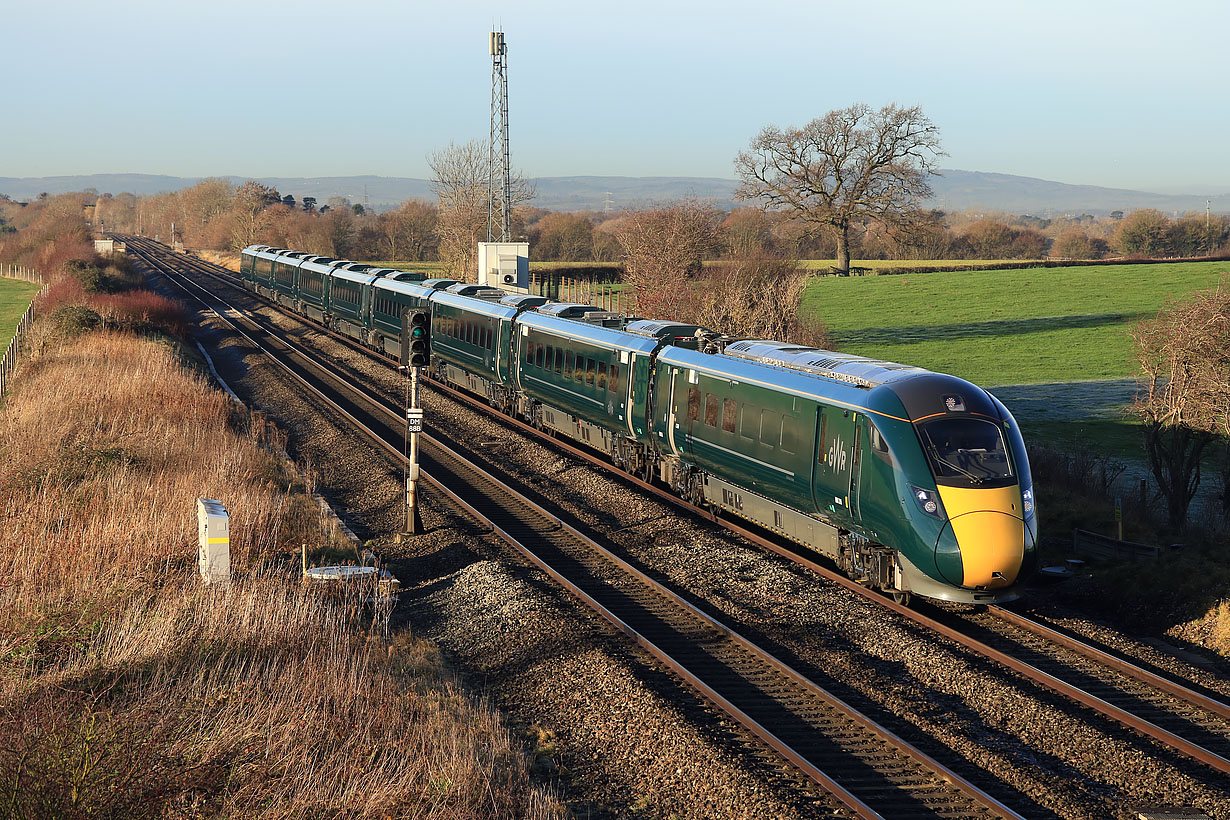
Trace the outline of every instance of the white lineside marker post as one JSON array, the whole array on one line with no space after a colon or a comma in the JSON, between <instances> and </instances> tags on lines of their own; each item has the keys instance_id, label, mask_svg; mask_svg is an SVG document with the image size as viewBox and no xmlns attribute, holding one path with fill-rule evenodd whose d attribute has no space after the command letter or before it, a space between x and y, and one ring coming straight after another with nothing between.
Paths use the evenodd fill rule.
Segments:
<instances>
[{"instance_id":1,"label":"white lineside marker post","mask_svg":"<svg viewBox=\"0 0 1230 820\"><path fill-rule=\"evenodd\" d=\"M197 498L199 545L199 571L205 584L216 583L228 584L230 577L229 515L220 500Z\"/></svg>"},{"instance_id":2,"label":"white lineside marker post","mask_svg":"<svg viewBox=\"0 0 1230 820\"><path fill-rule=\"evenodd\" d=\"M407 432L409 440L409 461L406 485L406 505L407 509L406 532L413 535L423 532L422 520L417 503L417 484L419 477L418 438L423 426L423 411L419 405L419 367L410 366L410 402L407 411Z\"/></svg>"}]
</instances>

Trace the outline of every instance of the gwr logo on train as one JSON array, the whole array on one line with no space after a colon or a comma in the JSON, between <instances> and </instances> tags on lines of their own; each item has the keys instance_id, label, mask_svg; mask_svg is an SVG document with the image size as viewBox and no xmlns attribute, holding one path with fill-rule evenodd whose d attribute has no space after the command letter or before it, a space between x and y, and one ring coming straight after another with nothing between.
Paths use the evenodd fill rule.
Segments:
<instances>
[{"instance_id":1,"label":"gwr logo on train","mask_svg":"<svg viewBox=\"0 0 1230 820\"><path fill-rule=\"evenodd\" d=\"M834 438L827 455L827 464L836 472L843 472L846 468L848 456L843 441L840 436Z\"/></svg>"}]
</instances>

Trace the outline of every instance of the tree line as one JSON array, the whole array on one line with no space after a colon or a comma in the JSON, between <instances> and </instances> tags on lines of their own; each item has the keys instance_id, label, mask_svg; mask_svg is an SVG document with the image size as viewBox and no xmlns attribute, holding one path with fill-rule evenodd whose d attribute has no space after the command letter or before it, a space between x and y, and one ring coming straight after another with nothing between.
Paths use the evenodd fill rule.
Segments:
<instances>
[{"instance_id":1,"label":"tree line","mask_svg":"<svg viewBox=\"0 0 1230 820\"><path fill-rule=\"evenodd\" d=\"M313 197L295 198L253 181L236 186L224 180L206 180L182 191L145 197L128 194L76 195L93 214L95 228L173 238L192 248L236 250L253 243L295 248L330 256L389 261L438 261L467 251L473 242L485 238L486 201L466 202L445 192L439 202L411 200L383 212L371 212L338 196L319 204ZM1051 258L1085 260L1119 256L1161 258L1230 254L1230 217L1191 212L1175 217L1148 208L1123 215L1097 218L1088 214L1050 218L982 211L947 212L934 210L920 212L907 230L894 232L884 223L872 219L848 227L847 250L855 260L974 260ZM514 209L513 234L529 241L532 260L570 262L622 262L627 252L617 237L639 218L639 211L549 211L526 202ZM717 212L715 259L766 253L794 259L839 259L838 239L831 231L786 212L746 206ZM14 229L11 215L0 231Z\"/></svg>"}]
</instances>

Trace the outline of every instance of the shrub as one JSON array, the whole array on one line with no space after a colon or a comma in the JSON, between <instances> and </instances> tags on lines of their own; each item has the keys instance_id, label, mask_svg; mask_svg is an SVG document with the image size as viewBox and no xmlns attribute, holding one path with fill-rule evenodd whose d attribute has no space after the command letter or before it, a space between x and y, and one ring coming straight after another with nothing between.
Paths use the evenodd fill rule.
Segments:
<instances>
[{"instance_id":1,"label":"shrub","mask_svg":"<svg viewBox=\"0 0 1230 820\"><path fill-rule=\"evenodd\" d=\"M64 262L61 269L80 284L86 293L98 293L107 292L108 286L108 281L102 268L83 259L71 259Z\"/></svg>"},{"instance_id":2,"label":"shrub","mask_svg":"<svg viewBox=\"0 0 1230 820\"><path fill-rule=\"evenodd\" d=\"M137 331L156 328L183 338L187 331L187 315L182 305L168 298L147 290L141 289L115 294L93 296L88 303L113 325L121 329Z\"/></svg>"},{"instance_id":3,"label":"shrub","mask_svg":"<svg viewBox=\"0 0 1230 820\"><path fill-rule=\"evenodd\" d=\"M100 327L103 322L102 317L95 311L82 305L64 305L53 312L48 319L52 327L52 336L64 339L74 338L90 332Z\"/></svg>"}]
</instances>

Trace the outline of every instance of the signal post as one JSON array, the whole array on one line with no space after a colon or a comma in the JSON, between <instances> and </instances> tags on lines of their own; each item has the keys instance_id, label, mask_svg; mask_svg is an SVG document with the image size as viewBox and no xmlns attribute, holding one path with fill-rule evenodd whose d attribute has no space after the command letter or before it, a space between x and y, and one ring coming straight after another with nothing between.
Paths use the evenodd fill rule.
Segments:
<instances>
[{"instance_id":1,"label":"signal post","mask_svg":"<svg viewBox=\"0 0 1230 820\"><path fill-rule=\"evenodd\" d=\"M407 429L408 468L406 482L406 533L412 536L424 531L417 503L417 483L419 476L418 449L418 437L423 429L423 411L420 406L419 393L420 368L428 366L430 359L430 315L428 310L408 310L403 313L402 330L401 365L409 379L409 395L406 413Z\"/></svg>"}]
</instances>

